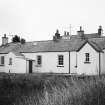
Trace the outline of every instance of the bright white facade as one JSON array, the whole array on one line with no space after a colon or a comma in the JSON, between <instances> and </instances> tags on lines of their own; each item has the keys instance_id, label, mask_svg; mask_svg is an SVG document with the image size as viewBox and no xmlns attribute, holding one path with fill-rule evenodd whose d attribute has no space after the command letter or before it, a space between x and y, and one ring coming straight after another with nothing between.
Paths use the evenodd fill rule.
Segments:
<instances>
[{"instance_id":1,"label":"bright white facade","mask_svg":"<svg viewBox=\"0 0 105 105\"><path fill-rule=\"evenodd\" d=\"M101 69L100 71L99 64L99 52L98 52L94 49L87 43L79 52L54 52L30 53L22 53L25 57L25 58L20 56L20 57L15 55L15 54L11 52L8 54L4 54L0 55L5 57L5 64L1 66L0 65L0 70L1 72L12 73L30 73L29 69L29 61L32 60L32 73L61 73L74 74L83 75L81 74L92 75L96 75L100 73L105 73L105 63L104 65L105 57L105 53L100 53L101 61ZM65 63L62 66L58 65L58 57L59 55L63 55L64 57L63 62ZM37 57L39 54L42 58L42 64L40 65L37 64ZM86 58L85 53L89 53L90 55L90 62L87 62L86 64L85 60ZM12 58L12 65L9 64L9 59ZM28 59L25 59L26 58Z\"/></svg>"},{"instance_id":2,"label":"bright white facade","mask_svg":"<svg viewBox=\"0 0 105 105\"><path fill-rule=\"evenodd\" d=\"M26 73L26 60L24 58L14 55L15 54L11 52L7 54L2 55L4 54L2 54L0 57L3 56L4 56L4 64L1 64L0 66L0 70L1 72L12 73ZM11 60L11 65L10 62L10 58Z\"/></svg>"},{"instance_id":3,"label":"bright white facade","mask_svg":"<svg viewBox=\"0 0 105 105\"><path fill-rule=\"evenodd\" d=\"M80 74L85 73L83 74L94 75L99 74L99 51L98 53L95 49L91 48L93 47L91 46L87 43L77 54L78 58L77 59L77 73ZM89 57L90 55L89 60L90 58L89 62L87 62L85 61L86 57L85 54L88 53L89 53Z\"/></svg>"},{"instance_id":4,"label":"bright white facade","mask_svg":"<svg viewBox=\"0 0 105 105\"><path fill-rule=\"evenodd\" d=\"M0 47L0 72L13 73L61 73L75 75L95 75L104 74L105 72L105 37L102 37L97 34L91 34L93 35L92 38L84 38L85 37L84 32L80 30L79 32L79 36L69 36L69 39L63 37L62 40L59 33L56 33L53 40L49 41L40 41L27 43L23 45L19 43L15 43L5 44L5 41L3 41L3 46ZM6 36L2 37L5 39ZM89 36L90 37L90 33Z\"/></svg>"},{"instance_id":5,"label":"bright white facade","mask_svg":"<svg viewBox=\"0 0 105 105\"><path fill-rule=\"evenodd\" d=\"M31 59L33 59L33 69L32 67L33 71L34 72L49 73L69 73L69 53L67 52L45 52L43 53L24 53L25 57ZM65 65L59 66L58 64L58 55L63 55L64 57L64 62L63 60L64 64ZM37 57L39 54L42 58L42 64L40 65L37 64Z\"/></svg>"}]
</instances>

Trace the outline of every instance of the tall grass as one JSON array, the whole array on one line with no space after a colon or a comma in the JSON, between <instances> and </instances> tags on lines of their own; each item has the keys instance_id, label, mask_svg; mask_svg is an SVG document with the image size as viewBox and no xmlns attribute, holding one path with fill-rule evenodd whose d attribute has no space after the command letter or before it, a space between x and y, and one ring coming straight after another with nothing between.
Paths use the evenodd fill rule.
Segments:
<instances>
[{"instance_id":1,"label":"tall grass","mask_svg":"<svg viewBox=\"0 0 105 105\"><path fill-rule=\"evenodd\" d=\"M32 74L33 75L21 74L17 75L13 74L3 74L1 75L0 76L0 105L104 105L105 103L105 78L104 76L98 77L99 76L94 76L88 77L90 76L82 77L71 76L57 75L53 75L43 74L45 75L39 74L38 75Z\"/></svg>"}]
</instances>

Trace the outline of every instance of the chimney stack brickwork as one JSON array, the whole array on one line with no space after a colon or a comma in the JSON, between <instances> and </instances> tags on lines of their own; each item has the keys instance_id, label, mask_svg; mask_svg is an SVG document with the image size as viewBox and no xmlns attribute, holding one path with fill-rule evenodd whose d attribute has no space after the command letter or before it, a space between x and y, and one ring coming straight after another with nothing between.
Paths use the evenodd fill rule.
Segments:
<instances>
[{"instance_id":1,"label":"chimney stack brickwork","mask_svg":"<svg viewBox=\"0 0 105 105\"><path fill-rule=\"evenodd\" d=\"M53 40L56 41L60 39L61 37L59 31L60 30L56 30L55 36L53 36Z\"/></svg>"},{"instance_id":2,"label":"chimney stack brickwork","mask_svg":"<svg viewBox=\"0 0 105 105\"><path fill-rule=\"evenodd\" d=\"M81 36L84 35L84 29L83 31L81 26L80 25L80 29L81 30L77 31L77 35Z\"/></svg>"},{"instance_id":3,"label":"chimney stack brickwork","mask_svg":"<svg viewBox=\"0 0 105 105\"><path fill-rule=\"evenodd\" d=\"M5 33L4 36L2 38L2 45L6 45L8 42L8 38Z\"/></svg>"}]
</instances>

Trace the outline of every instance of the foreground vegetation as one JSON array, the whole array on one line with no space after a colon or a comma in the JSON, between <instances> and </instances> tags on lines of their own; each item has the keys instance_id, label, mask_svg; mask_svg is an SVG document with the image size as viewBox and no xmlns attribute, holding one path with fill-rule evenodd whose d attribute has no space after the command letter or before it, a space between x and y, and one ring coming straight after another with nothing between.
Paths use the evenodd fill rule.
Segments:
<instances>
[{"instance_id":1,"label":"foreground vegetation","mask_svg":"<svg viewBox=\"0 0 105 105\"><path fill-rule=\"evenodd\" d=\"M59 75L41 74L36 74L38 75L32 74L16 74L18 75L12 74L0 74L0 105L104 105L105 103L105 77L103 76L100 77L96 76L97 77L93 76L89 77L90 76L85 77L81 76L82 77L70 76Z\"/></svg>"}]
</instances>

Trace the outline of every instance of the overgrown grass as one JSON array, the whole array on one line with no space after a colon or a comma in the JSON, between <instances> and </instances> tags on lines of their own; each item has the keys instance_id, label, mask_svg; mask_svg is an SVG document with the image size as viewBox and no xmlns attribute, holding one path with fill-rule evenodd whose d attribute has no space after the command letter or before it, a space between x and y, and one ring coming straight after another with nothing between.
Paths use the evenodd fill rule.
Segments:
<instances>
[{"instance_id":1,"label":"overgrown grass","mask_svg":"<svg viewBox=\"0 0 105 105\"><path fill-rule=\"evenodd\" d=\"M0 105L104 105L105 103L105 77L103 76L99 77L97 76L93 76L89 77L89 76L84 77L68 76L61 75L45 74L28 74L16 74L18 75L12 74L0 74Z\"/></svg>"}]
</instances>

